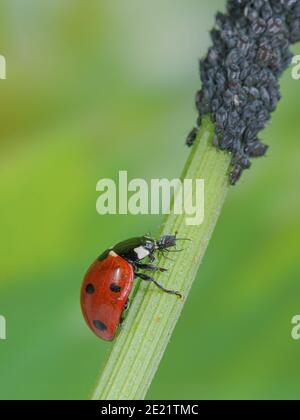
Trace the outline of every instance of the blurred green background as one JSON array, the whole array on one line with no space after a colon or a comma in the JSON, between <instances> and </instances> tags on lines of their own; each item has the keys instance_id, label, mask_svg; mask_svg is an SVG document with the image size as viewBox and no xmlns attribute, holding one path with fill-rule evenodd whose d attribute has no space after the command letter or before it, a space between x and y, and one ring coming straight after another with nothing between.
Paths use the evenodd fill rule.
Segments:
<instances>
[{"instance_id":1,"label":"blurred green background","mask_svg":"<svg viewBox=\"0 0 300 420\"><path fill-rule=\"evenodd\" d=\"M210 42L208 32L213 25L215 11L224 9L225 1L133 0L43 0L0 0L0 51L7 59L7 81L0 81L1 113L0 136L1 255L0 314L7 318L7 341L0 341L0 399L84 399L88 397L111 345L100 341L85 326L79 307L79 292L83 275L88 266L101 251L119 240L148 231L157 232L161 218L152 216L99 216L96 212L96 183L101 178L117 178L118 170L128 170L130 178L175 177L179 175L188 154L183 140L197 117L192 100L200 85L197 59L204 55ZM300 312L300 260L299 256L300 214L299 180L300 176L299 109L300 81L293 81L289 70L281 80L283 98L272 122L261 136L271 147L268 158L257 161L236 188L231 191L198 277L148 395L150 399L300 398L300 342L291 340L291 318ZM293 51L300 53L299 44Z\"/></svg>"}]
</instances>

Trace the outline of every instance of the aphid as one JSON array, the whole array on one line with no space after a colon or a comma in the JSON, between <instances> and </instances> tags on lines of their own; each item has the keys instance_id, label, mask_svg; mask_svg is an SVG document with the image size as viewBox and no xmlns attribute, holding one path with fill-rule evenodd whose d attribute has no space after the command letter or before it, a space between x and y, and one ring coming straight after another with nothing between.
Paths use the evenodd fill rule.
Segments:
<instances>
[{"instance_id":1,"label":"aphid","mask_svg":"<svg viewBox=\"0 0 300 420\"><path fill-rule=\"evenodd\" d=\"M264 45L259 48L257 55L258 60L260 60L263 64L267 65L272 61L274 57L274 53L271 49L270 46L266 46Z\"/></svg>"},{"instance_id":2,"label":"aphid","mask_svg":"<svg viewBox=\"0 0 300 420\"><path fill-rule=\"evenodd\" d=\"M222 107L216 115L216 126L221 129L224 129L226 125L227 119L228 118L227 111L223 108Z\"/></svg>"},{"instance_id":3,"label":"aphid","mask_svg":"<svg viewBox=\"0 0 300 420\"><path fill-rule=\"evenodd\" d=\"M270 96L266 88L265 87L261 87L260 90L260 96L265 106L268 107L270 103Z\"/></svg>"},{"instance_id":4,"label":"aphid","mask_svg":"<svg viewBox=\"0 0 300 420\"><path fill-rule=\"evenodd\" d=\"M257 141L247 144L246 150L249 156L254 158L261 157L265 155L268 149L268 147L269 146L265 145L258 140Z\"/></svg>"},{"instance_id":5,"label":"aphid","mask_svg":"<svg viewBox=\"0 0 300 420\"><path fill-rule=\"evenodd\" d=\"M222 73L217 73L215 77L215 79L218 89L219 89L223 90L225 85L226 85L226 78L224 74Z\"/></svg>"},{"instance_id":6,"label":"aphid","mask_svg":"<svg viewBox=\"0 0 300 420\"><path fill-rule=\"evenodd\" d=\"M213 48L211 48L208 53L208 60L210 64L211 65L216 65L218 60L218 52Z\"/></svg>"},{"instance_id":7,"label":"aphid","mask_svg":"<svg viewBox=\"0 0 300 420\"><path fill-rule=\"evenodd\" d=\"M244 16L248 18L249 20L254 21L258 18L258 12L253 6L255 5L253 5L245 7L244 12Z\"/></svg>"},{"instance_id":8,"label":"aphid","mask_svg":"<svg viewBox=\"0 0 300 420\"><path fill-rule=\"evenodd\" d=\"M250 97L254 99L258 99L260 97L260 93L258 89L254 87L251 87L249 91Z\"/></svg>"},{"instance_id":9,"label":"aphid","mask_svg":"<svg viewBox=\"0 0 300 420\"><path fill-rule=\"evenodd\" d=\"M122 320L122 316L128 303L129 295L132 289L134 278L139 278L145 281L152 283L164 292L181 297L181 294L177 291L166 289L151 276L140 271L144 269L153 273L168 271L154 264L156 258L155 254L160 253L177 252L181 250L175 249L178 240L189 240L184 238L179 239L176 235L162 235L158 241L148 236L132 238L119 243L101 254L88 270L83 281L81 292L81 306L84 318L92 331L100 338L110 341L114 338L118 327ZM143 262L147 257L150 262Z\"/></svg>"},{"instance_id":10,"label":"aphid","mask_svg":"<svg viewBox=\"0 0 300 420\"><path fill-rule=\"evenodd\" d=\"M191 146L193 145L196 139L198 132L198 128L193 128L187 137L186 141L186 145Z\"/></svg>"},{"instance_id":11,"label":"aphid","mask_svg":"<svg viewBox=\"0 0 300 420\"><path fill-rule=\"evenodd\" d=\"M243 81L249 76L250 70L250 68L247 63L246 65L243 69L240 74L240 78L242 82Z\"/></svg>"},{"instance_id":12,"label":"aphid","mask_svg":"<svg viewBox=\"0 0 300 420\"><path fill-rule=\"evenodd\" d=\"M230 174L230 183L231 185L235 185L238 181L240 178L242 174L243 170L242 166L238 165L235 165L232 170Z\"/></svg>"},{"instance_id":13,"label":"aphid","mask_svg":"<svg viewBox=\"0 0 300 420\"><path fill-rule=\"evenodd\" d=\"M234 140L232 136L229 135L231 134L225 133L222 137L220 143L219 141L219 146L221 150L230 150L231 146L232 146Z\"/></svg>"},{"instance_id":14,"label":"aphid","mask_svg":"<svg viewBox=\"0 0 300 420\"><path fill-rule=\"evenodd\" d=\"M212 111L215 111L213 112L217 111L220 106L219 98L214 98L216 99L213 99L211 103L211 107Z\"/></svg>"},{"instance_id":15,"label":"aphid","mask_svg":"<svg viewBox=\"0 0 300 420\"><path fill-rule=\"evenodd\" d=\"M271 18L273 13L273 11L269 4L265 4L261 10L261 15L264 20L267 20Z\"/></svg>"},{"instance_id":16,"label":"aphid","mask_svg":"<svg viewBox=\"0 0 300 420\"><path fill-rule=\"evenodd\" d=\"M257 100L253 100L249 105L249 109L251 110L254 115L257 115L258 112L263 109L263 103L261 101Z\"/></svg>"},{"instance_id":17,"label":"aphid","mask_svg":"<svg viewBox=\"0 0 300 420\"><path fill-rule=\"evenodd\" d=\"M251 26L251 28L253 32L256 36L259 35L260 35L265 31L266 27L264 19L259 18L255 20L254 20Z\"/></svg>"},{"instance_id":18,"label":"aphid","mask_svg":"<svg viewBox=\"0 0 300 420\"><path fill-rule=\"evenodd\" d=\"M281 19L279 18L270 18L268 21L268 28L269 32L274 34L279 32L282 31L283 27L283 24Z\"/></svg>"}]
</instances>

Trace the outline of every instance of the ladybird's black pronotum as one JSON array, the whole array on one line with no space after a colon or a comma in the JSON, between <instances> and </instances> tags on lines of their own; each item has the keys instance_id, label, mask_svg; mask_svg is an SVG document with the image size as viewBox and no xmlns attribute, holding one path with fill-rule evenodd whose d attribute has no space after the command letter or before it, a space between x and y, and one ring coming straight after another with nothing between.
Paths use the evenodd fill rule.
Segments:
<instances>
[{"instance_id":1,"label":"ladybird's black pronotum","mask_svg":"<svg viewBox=\"0 0 300 420\"><path fill-rule=\"evenodd\" d=\"M127 306L129 295L132 289L134 278L139 278L146 281L154 283L158 288L167 293L181 297L181 294L177 291L166 289L153 278L147 274L140 272L140 270L147 270L151 272L163 272L167 270L154 264L156 252L166 253L171 251L176 245L178 239L175 235L162 235L158 241L148 236L132 238L119 243L106 251L91 265L86 274L83 283L81 291L81 304L83 315L90 329L99 337L108 341L112 340L115 336L118 326L122 320L122 315ZM141 262L148 257L149 262Z\"/></svg>"}]
</instances>

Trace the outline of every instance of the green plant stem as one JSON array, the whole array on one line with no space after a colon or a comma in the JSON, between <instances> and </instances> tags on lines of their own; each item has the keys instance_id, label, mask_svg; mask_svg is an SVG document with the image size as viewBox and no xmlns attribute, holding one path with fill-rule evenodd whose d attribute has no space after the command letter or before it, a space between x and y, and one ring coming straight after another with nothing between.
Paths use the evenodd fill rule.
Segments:
<instances>
[{"instance_id":1,"label":"green plant stem","mask_svg":"<svg viewBox=\"0 0 300 420\"><path fill-rule=\"evenodd\" d=\"M192 242L184 242L184 250L174 255L173 262L162 257L157 262L170 270L155 276L157 280L166 287L180 291L184 295L181 300L174 296L162 292L153 285L142 282L133 300L122 331L114 343L112 350L100 377L92 398L104 400L126 400L143 399L146 394L160 362L180 314L193 282L217 221L228 190L228 170L230 163L230 155L217 150L212 144L212 140L214 128L209 118L205 118L182 175L182 179L205 179L205 213L204 222L198 226L186 226L186 215L168 215L163 224L160 234L179 232L180 237L190 238Z\"/></svg>"}]
</instances>

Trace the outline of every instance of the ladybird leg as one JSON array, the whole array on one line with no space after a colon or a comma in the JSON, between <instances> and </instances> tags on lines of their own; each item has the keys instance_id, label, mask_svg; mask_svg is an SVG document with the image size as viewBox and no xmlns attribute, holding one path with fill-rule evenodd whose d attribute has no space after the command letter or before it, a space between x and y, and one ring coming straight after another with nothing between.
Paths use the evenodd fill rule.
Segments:
<instances>
[{"instance_id":1,"label":"ladybird leg","mask_svg":"<svg viewBox=\"0 0 300 420\"><path fill-rule=\"evenodd\" d=\"M124 306L119 323L119 326L122 330L125 319L125 313L129 307L130 305L130 301L128 298Z\"/></svg>"},{"instance_id":2,"label":"ladybird leg","mask_svg":"<svg viewBox=\"0 0 300 420\"><path fill-rule=\"evenodd\" d=\"M148 259L149 257L150 262L153 263L156 259L155 255L153 254L149 254Z\"/></svg>"},{"instance_id":3,"label":"ladybird leg","mask_svg":"<svg viewBox=\"0 0 300 420\"><path fill-rule=\"evenodd\" d=\"M169 294L173 294L181 298L182 298L182 295L177 291L167 289L157 282L151 277L145 274L134 272L135 276L145 281L151 282L155 284L158 288L165 292Z\"/></svg>"},{"instance_id":4,"label":"ladybird leg","mask_svg":"<svg viewBox=\"0 0 300 420\"><path fill-rule=\"evenodd\" d=\"M136 267L140 269L148 270L156 272L158 271L160 272L164 272L168 271L167 269L156 266L152 264L150 264L136 263Z\"/></svg>"},{"instance_id":5,"label":"ladybird leg","mask_svg":"<svg viewBox=\"0 0 300 420\"><path fill-rule=\"evenodd\" d=\"M121 331L123 328L124 323L125 319L124 317L121 317L119 321L119 327Z\"/></svg>"},{"instance_id":6,"label":"ladybird leg","mask_svg":"<svg viewBox=\"0 0 300 420\"><path fill-rule=\"evenodd\" d=\"M166 255L167 251L168 250L164 250L160 251L165 259L167 259L174 262L175 260L171 258Z\"/></svg>"},{"instance_id":7,"label":"ladybird leg","mask_svg":"<svg viewBox=\"0 0 300 420\"><path fill-rule=\"evenodd\" d=\"M128 298L124 306L123 312L127 310L129 308L130 304L130 300Z\"/></svg>"}]
</instances>

